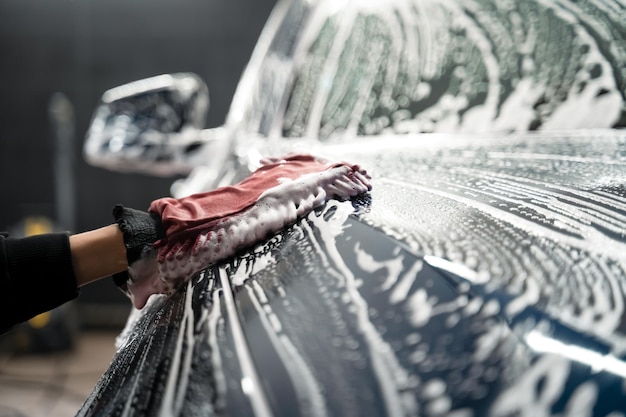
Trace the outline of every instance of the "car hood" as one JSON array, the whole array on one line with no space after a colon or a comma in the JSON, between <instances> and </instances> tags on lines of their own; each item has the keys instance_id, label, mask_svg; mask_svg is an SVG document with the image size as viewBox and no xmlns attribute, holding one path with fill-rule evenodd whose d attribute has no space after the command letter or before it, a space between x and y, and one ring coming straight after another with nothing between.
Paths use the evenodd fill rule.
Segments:
<instances>
[{"instance_id":1,"label":"car hood","mask_svg":"<svg viewBox=\"0 0 626 417\"><path fill-rule=\"evenodd\" d=\"M229 177L244 175L260 158L305 149L335 159L347 158L366 167L373 177L372 193L353 202L331 202L267 241L223 263L208 267L172 296L156 298L139 315L121 340L119 353L81 412L83 416L118 409L149 414L160 411L176 415L417 415L536 415L557 415L574 409L585 415L601 415L623 410L622 389L626 377L624 309L626 198L625 136L619 130L482 136L424 135L360 138L338 144L253 137L241 142L238 167Z\"/></svg>"}]
</instances>

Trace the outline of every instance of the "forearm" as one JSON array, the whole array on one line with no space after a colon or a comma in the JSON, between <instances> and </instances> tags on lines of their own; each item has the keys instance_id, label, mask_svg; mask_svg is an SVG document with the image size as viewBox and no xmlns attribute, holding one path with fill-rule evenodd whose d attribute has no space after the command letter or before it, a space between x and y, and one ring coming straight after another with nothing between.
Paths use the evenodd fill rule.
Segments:
<instances>
[{"instance_id":1,"label":"forearm","mask_svg":"<svg viewBox=\"0 0 626 417\"><path fill-rule=\"evenodd\" d=\"M116 223L102 228L69 236L63 232L15 239L0 235L0 300L0 334L15 324L58 306L78 296L78 287L127 269L126 249L121 231Z\"/></svg>"},{"instance_id":2,"label":"forearm","mask_svg":"<svg viewBox=\"0 0 626 417\"><path fill-rule=\"evenodd\" d=\"M79 287L94 281L114 274L126 270L128 266L125 247L122 233L116 223L111 225L90 231L77 234L70 236L70 244L72 256L72 262L77 285Z\"/></svg>"}]
</instances>

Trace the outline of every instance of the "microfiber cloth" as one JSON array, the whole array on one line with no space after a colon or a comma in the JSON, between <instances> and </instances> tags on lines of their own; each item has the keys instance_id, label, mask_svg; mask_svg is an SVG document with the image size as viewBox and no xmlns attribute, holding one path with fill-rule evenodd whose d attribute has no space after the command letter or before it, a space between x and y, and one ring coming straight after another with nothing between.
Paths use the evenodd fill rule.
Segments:
<instances>
[{"instance_id":1,"label":"microfiber cloth","mask_svg":"<svg viewBox=\"0 0 626 417\"><path fill-rule=\"evenodd\" d=\"M153 271L140 271L140 264L131 272L135 282L133 291L143 305L150 293L169 293L196 272L211 264L225 259L240 250L252 246L306 215L312 210L332 198L343 200L366 192L371 189L368 173L360 167L343 162L332 163L310 155L292 155L284 158L269 160L247 178L232 186L228 186L178 199L166 198L156 200L149 206L149 212L160 216L165 236L156 242L158 274ZM143 282L146 274L158 275L159 282Z\"/></svg>"}]
</instances>

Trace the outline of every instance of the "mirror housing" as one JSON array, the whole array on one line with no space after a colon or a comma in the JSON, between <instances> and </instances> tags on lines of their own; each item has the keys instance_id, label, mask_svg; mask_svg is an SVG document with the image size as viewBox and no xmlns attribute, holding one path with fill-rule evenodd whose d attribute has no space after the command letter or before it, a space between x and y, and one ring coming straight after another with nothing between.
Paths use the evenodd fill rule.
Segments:
<instances>
[{"instance_id":1,"label":"mirror housing","mask_svg":"<svg viewBox=\"0 0 626 417\"><path fill-rule=\"evenodd\" d=\"M193 157L209 142L216 137L203 130L209 103L208 88L201 78L191 72L161 75L129 83L109 90L104 93L87 132L84 148L85 159L92 165L123 172L139 172L153 175L166 176L189 173L199 162Z\"/></svg>"}]
</instances>

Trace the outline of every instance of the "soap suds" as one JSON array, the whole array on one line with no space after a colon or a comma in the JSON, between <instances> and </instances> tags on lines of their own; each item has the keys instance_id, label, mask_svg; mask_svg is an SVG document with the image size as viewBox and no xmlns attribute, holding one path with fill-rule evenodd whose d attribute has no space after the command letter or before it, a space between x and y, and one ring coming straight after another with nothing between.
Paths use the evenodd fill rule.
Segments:
<instances>
[{"instance_id":1,"label":"soap suds","mask_svg":"<svg viewBox=\"0 0 626 417\"><path fill-rule=\"evenodd\" d=\"M222 187L210 192L194 195L180 199L165 198L154 201L148 210L161 216L167 236L156 243L158 272L145 268L130 271L133 278L129 285L133 294L133 304L140 309L152 294L171 292L194 273L209 265L230 257L238 251L253 245L293 223L329 199L344 200L365 193L371 189L368 173L358 166L345 163L331 163L309 155L293 155L286 158L265 160L265 164L246 179L233 186Z\"/></svg>"}]
</instances>

